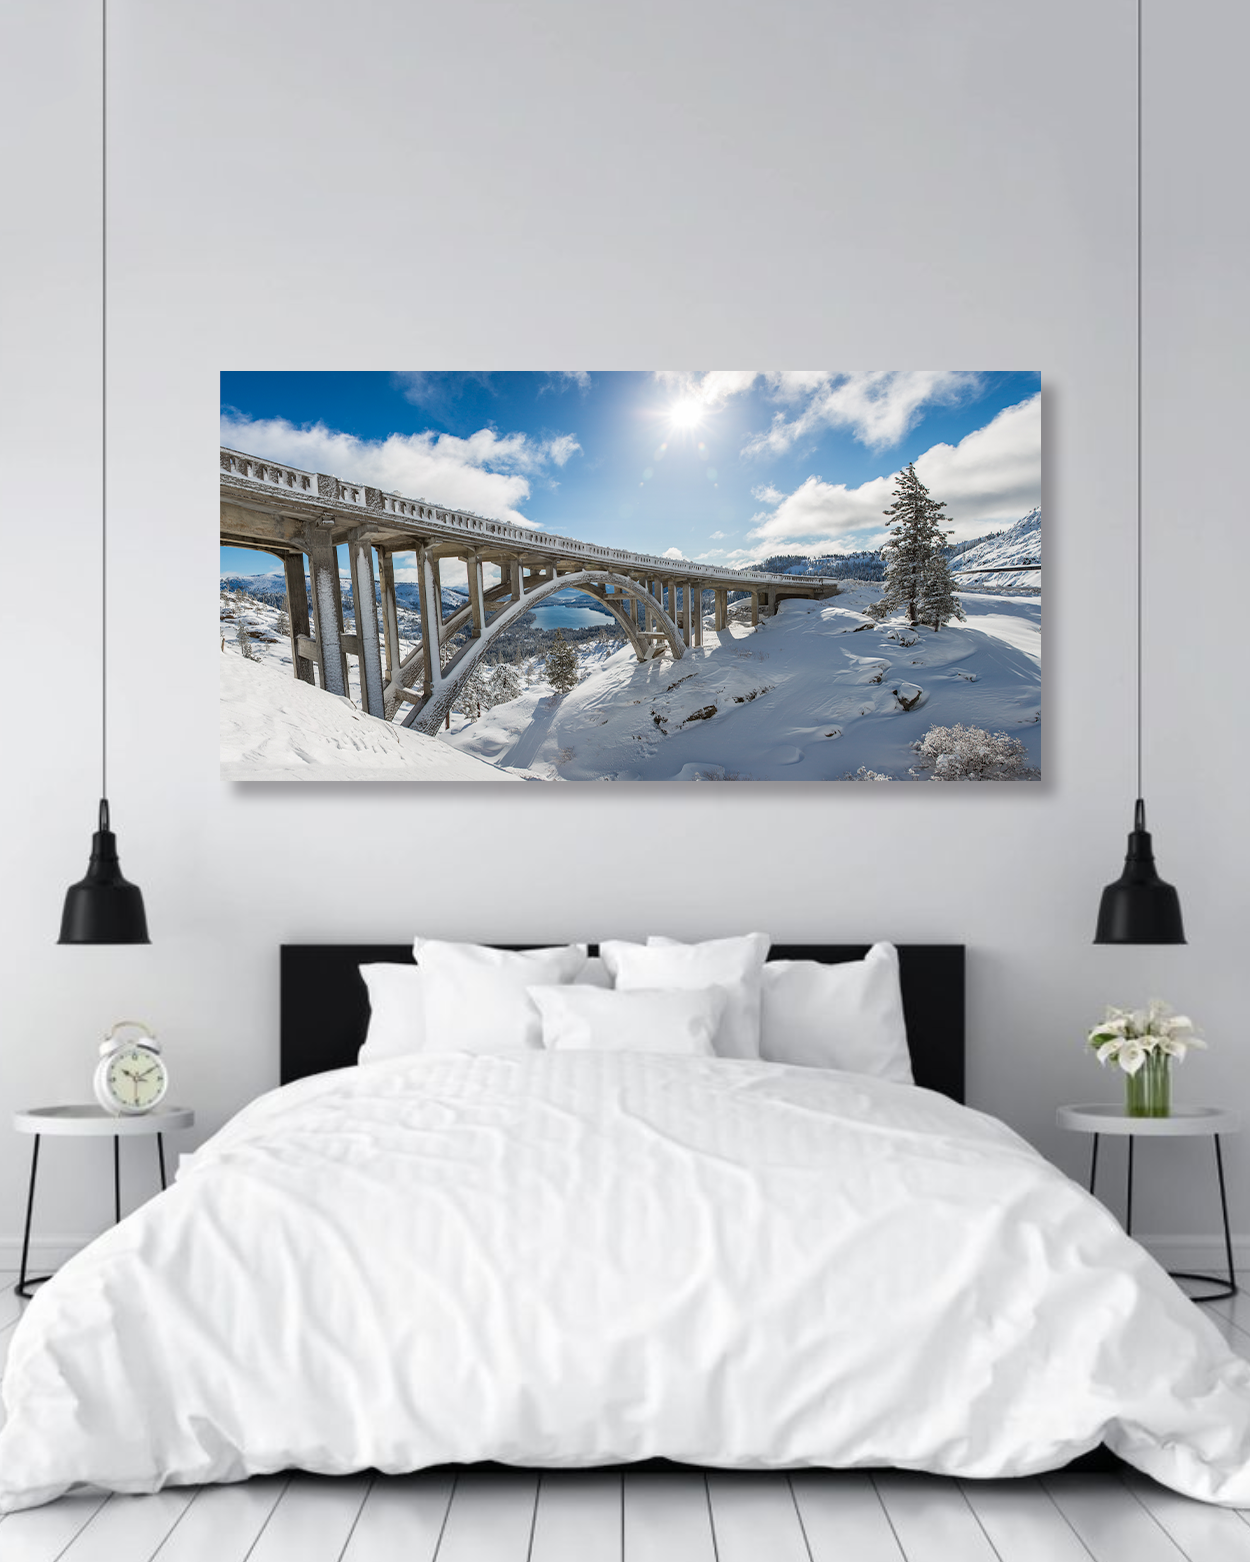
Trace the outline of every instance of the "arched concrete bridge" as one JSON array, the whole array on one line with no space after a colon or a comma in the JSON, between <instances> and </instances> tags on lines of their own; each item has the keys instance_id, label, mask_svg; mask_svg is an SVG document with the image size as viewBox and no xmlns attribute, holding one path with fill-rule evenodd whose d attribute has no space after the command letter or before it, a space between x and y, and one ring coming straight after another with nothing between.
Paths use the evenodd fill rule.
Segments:
<instances>
[{"instance_id":1,"label":"arched concrete bridge","mask_svg":"<svg viewBox=\"0 0 1250 1562\"><path fill-rule=\"evenodd\" d=\"M221 544L264 551L284 559L294 676L337 694L347 693L347 654L358 656L362 704L368 713L391 719L402 701L412 705L402 724L429 733L437 731L453 703L458 686L503 630L556 591L577 588L607 607L642 662L668 649L675 660L703 639L702 592L714 591L716 629L725 628L729 592L750 593L752 624L788 597L822 598L838 591L833 578L740 571L597 545L488 519L221 447ZM401 660L393 555L414 552L419 578L422 643ZM467 605L444 617L439 569L445 558L463 560L468 576ZM356 624L354 635L344 631L336 547L348 544ZM382 636L376 612L360 612L361 604L375 602L375 579L380 579ZM494 565L500 581L486 588L482 568ZM460 647L449 643L467 625L471 637ZM304 556L312 585L311 613L305 581Z\"/></svg>"}]
</instances>

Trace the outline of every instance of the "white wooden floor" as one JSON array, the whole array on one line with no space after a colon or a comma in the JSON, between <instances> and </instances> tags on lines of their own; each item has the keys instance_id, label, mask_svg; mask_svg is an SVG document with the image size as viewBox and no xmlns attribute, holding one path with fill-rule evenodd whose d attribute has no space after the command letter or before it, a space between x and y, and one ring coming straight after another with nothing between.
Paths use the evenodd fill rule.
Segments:
<instances>
[{"instance_id":1,"label":"white wooden floor","mask_svg":"<svg viewBox=\"0 0 1250 1562\"><path fill-rule=\"evenodd\" d=\"M1059 1475L1018 1481L972 1482L890 1473L741 1474L691 1471L668 1473L511 1473L322 1479L297 1474L228 1486L173 1490L147 1497L84 1495L0 1519L0 1562L432 1562L1091 1562L1250 1562L1250 1515L1193 1503L1139 1477ZM1250 1358L1250 1294L1208 1308L1238 1352ZM10 1274L0 1274L0 1362L19 1313Z\"/></svg>"}]
</instances>

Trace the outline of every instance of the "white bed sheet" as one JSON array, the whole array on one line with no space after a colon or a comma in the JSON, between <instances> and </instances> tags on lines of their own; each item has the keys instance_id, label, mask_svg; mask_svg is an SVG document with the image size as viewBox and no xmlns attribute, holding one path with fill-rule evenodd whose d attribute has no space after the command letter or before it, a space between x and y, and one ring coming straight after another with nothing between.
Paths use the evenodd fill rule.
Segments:
<instances>
[{"instance_id":1,"label":"white bed sheet","mask_svg":"<svg viewBox=\"0 0 1250 1562\"><path fill-rule=\"evenodd\" d=\"M76 1256L35 1298L15 1333L2 1389L8 1418L0 1438L0 1508L40 1504L82 1481L129 1493L297 1467L329 1473L487 1459L541 1466L591 1465L657 1456L722 1467L890 1465L979 1478L1054 1468L1104 1439L1134 1465L1180 1491L1211 1500L1250 1504L1250 1370L1113 1217L1000 1123L915 1087L778 1064L622 1053L398 1058L303 1081L255 1101L193 1158L175 1185Z\"/></svg>"}]
</instances>

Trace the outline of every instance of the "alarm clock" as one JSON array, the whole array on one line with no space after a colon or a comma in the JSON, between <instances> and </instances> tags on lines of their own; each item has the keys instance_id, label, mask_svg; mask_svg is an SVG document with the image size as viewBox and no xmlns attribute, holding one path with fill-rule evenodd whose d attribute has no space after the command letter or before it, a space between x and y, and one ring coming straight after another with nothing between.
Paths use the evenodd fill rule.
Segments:
<instances>
[{"instance_id":1,"label":"alarm clock","mask_svg":"<svg viewBox=\"0 0 1250 1562\"><path fill-rule=\"evenodd\" d=\"M100 1058L94 1074L94 1091L99 1104L112 1115L141 1115L156 1108L165 1097L168 1086L168 1072L154 1033L142 1022L123 1020L113 1025L99 1048Z\"/></svg>"}]
</instances>

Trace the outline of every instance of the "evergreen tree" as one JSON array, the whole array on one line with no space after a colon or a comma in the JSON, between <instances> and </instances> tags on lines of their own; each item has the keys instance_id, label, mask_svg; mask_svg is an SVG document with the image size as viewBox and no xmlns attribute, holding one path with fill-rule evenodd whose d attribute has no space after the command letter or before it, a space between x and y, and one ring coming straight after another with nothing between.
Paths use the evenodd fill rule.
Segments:
<instances>
[{"instance_id":1,"label":"evergreen tree","mask_svg":"<svg viewBox=\"0 0 1250 1562\"><path fill-rule=\"evenodd\" d=\"M579 681L578 658L574 649L564 638L562 630L557 629L545 662L545 674L557 695L562 695L572 690Z\"/></svg>"},{"instance_id":2,"label":"evergreen tree","mask_svg":"<svg viewBox=\"0 0 1250 1562\"><path fill-rule=\"evenodd\" d=\"M474 720L478 719L484 709L489 709L492 703L491 692L483 664L479 660L465 678L457 691L453 708Z\"/></svg>"},{"instance_id":3,"label":"evergreen tree","mask_svg":"<svg viewBox=\"0 0 1250 1562\"><path fill-rule=\"evenodd\" d=\"M922 575L919 611L920 622L930 624L936 632L949 620L964 620L966 616L956 590L948 561L943 552L939 550L934 552L926 563Z\"/></svg>"},{"instance_id":4,"label":"evergreen tree","mask_svg":"<svg viewBox=\"0 0 1250 1562\"><path fill-rule=\"evenodd\" d=\"M514 666L509 664L504 664L494 669L491 684L491 692L492 704L501 704L519 697L522 691L520 678Z\"/></svg>"},{"instance_id":5,"label":"evergreen tree","mask_svg":"<svg viewBox=\"0 0 1250 1562\"><path fill-rule=\"evenodd\" d=\"M242 606L236 608L236 638L242 658L258 662L259 657L253 645Z\"/></svg>"},{"instance_id":6,"label":"evergreen tree","mask_svg":"<svg viewBox=\"0 0 1250 1562\"><path fill-rule=\"evenodd\" d=\"M929 567L935 558L941 563L947 533L943 529L945 504L930 497L928 490L918 477L913 463L896 475L893 505L884 512L890 535L882 550L886 568L882 596L873 608L873 616L882 618L896 608L906 607L910 626L923 621L923 607L927 577L931 581L935 602L941 597L940 583ZM954 596L947 569L948 593Z\"/></svg>"}]
</instances>

